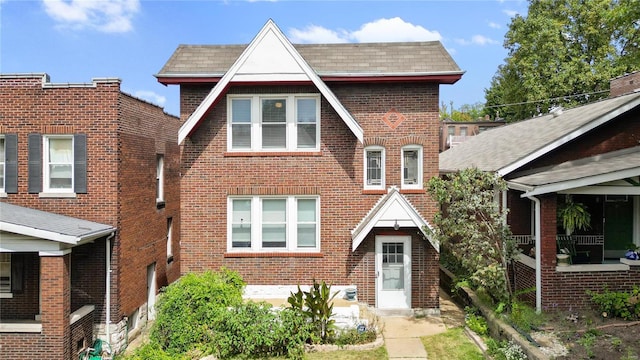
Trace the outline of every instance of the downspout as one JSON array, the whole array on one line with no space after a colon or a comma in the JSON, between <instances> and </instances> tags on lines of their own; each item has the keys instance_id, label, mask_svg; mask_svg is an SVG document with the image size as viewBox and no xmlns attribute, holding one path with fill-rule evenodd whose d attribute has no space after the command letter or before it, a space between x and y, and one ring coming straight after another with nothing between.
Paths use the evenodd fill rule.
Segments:
<instances>
[{"instance_id":1,"label":"downspout","mask_svg":"<svg viewBox=\"0 0 640 360\"><path fill-rule=\"evenodd\" d=\"M106 260L106 291L105 295L106 299L106 340L109 349L111 349L110 338L110 325L111 323L110 318L111 314L110 310L111 302L111 298L110 294L111 290L110 282L111 278L111 268L110 264L111 258L110 254L111 246L111 239L115 236L115 232L112 232L106 239L106 252L105 256Z\"/></svg>"},{"instance_id":2,"label":"downspout","mask_svg":"<svg viewBox=\"0 0 640 360\"><path fill-rule=\"evenodd\" d=\"M536 270L535 274L536 286L536 312L541 313L542 309L541 288L541 204L539 199L534 196L527 195L528 198L535 203L535 258Z\"/></svg>"}]
</instances>

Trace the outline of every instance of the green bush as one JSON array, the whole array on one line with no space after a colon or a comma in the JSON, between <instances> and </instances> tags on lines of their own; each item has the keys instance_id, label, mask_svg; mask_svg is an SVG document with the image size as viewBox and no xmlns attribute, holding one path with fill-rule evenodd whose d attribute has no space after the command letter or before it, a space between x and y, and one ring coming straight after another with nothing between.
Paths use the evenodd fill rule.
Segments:
<instances>
[{"instance_id":1,"label":"green bush","mask_svg":"<svg viewBox=\"0 0 640 360\"><path fill-rule=\"evenodd\" d=\"M159 360L174 360L181 359L181 357L173 356L168 354L161 348L159 344L155 343L147 343L139 347L130 355L125 358L128 360L146 360L150 359Z\"/></svg>"},{"instance_id":2,"label":"green bush","mask_svg":"<svg viewBox=\"0 0 640 360\"><path fill-rule=\"evenodd\" d=\"M591 296L591 301L598 306L599 311L609 317L619 317L626 320L631 320L640 318L640 287L635 286L630 292L612 292L605 288L602 293L598 293L587 291L587 295Z\"/></svg>"},{"instance_id":3,"label":"green bush","mask_svg":"<svg viewBox=\"0 0 640 360\"><path fill-rule=\"evenodd\" d=\"M270 304L262 303L247 302L222 313L218 320L213 326L213 340L205 351L214 353L217 357L223 359L232 357L249 358L261 358L277 356L284 356L296 358L301 358L304 351L304 343L309 338L311 331L311 325L298 313L289 309L284 309L275 312Z\"/></svg>"},{"instance_id":4,"label":"green bush","mask_svg":"<svg viewBox=\"0 0 640 360\"><path fill-rule=\"evenodd\" d=\"M369 343L375 341L377 337L376 331L369 329L361 332L354 328L347 329L337 332L335 339L333 342L336 345L340 346L362 344Z\"/></svg>"},{"instance_id":5,"label":"green bush","mask_svg":"<svg viewBox=\"0 0 640 360\"><path fill-rule=\"evenodd\" d=\"M187 274L174 283L168 286L156 304L157 314L156 320L151 331L151 341L156 343L170 355L184 354L190 350L211 342L213 335L211 327L219 317L223 315L227 308L240 305L242 301L242 292L245 285L238 273L223 268L218 272L207 272L200 274Z\"/></svg>"},{"instance_id":6,"label":"green bush","mask_svg":"<svg viewBox=\"0 0 640 360\"><path fill-rule=\"evenodd\" d=\"M528 332L535 330L541 326L546 320L543 313L536 313L535 309L523 303L514 300L511 304L511 310L509 314L509 319L511 323L523 331Z\"/></svg>"},{"instance_id":7,"label":"green bush","mask_svg":"<svg viewBox=\"0 0 640 360\"><path fill-rule=\"evenodd\" d=\"M473 331L479 335L488 335L488 327L486 319L478 313L477 309L469 307L465 307L465 324Z\"/></svg>"}]
</instances>

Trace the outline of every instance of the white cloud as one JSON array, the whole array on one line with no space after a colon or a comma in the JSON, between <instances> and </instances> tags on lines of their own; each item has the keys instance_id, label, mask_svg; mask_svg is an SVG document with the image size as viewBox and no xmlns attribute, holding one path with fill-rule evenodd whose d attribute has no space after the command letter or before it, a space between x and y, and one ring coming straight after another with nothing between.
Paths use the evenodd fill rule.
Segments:
<instances>
[{"instance_id":1,"label":"white cloud","mask_svg":"<svg viewBox=\"0 0 640 360\"><path fill-rule=\"evenodd\" d=\"M342 36L337 32L323 27L314 25L311 25L301 30L294 28L290 30L290 36L291 42L296 43L342 43L347 42L344 35Z\"/></svg>"},{"instance_id":2,"label":"white cloud","mask_svg":"<svg viewBox=\"0 0 640 360\"><path fill-rule=\"evenodd\" d=\"M383 18L364 24L358 30L349 32L344 30L337 31L328 29L315 25L310 25L303 29L296 29L294 28L289 31L289 37L293 43L326 43L361 42L388 42L411 41L428 41L441 40L442 37L438 31L431 31L419 25L415 25L407 22L398 17L387 19Z\"/></svg>"},{"instance_id":3,"label":"white cloud","mask_svg":"<svg viewBox=\"0 0 640 360\"><path fill-rule=\"evenodd\" d=\"M438 31L430 31L419 25L415 25L406 22L398 17L388 19L380 19L363 25L359 30L352 33L350 36L359 42L373 42L396 41L434 41L443 39Z\"/></svg>"},{"instance_id":4,"label":"white cloud","mask_svg":"<svg viewBox=\"0 0 640 360\"><path fill-rule=\"evenodd\" d=\"M43 0L44 7L47 14L56 21L59 27L77 30L88 28L109 33L124 33L132 30L133 26L131 21L133 17L140 9L140 4L139 0Z\"/></svg>"},{"instance_id":5,"label":"white cloud","mask_svg":"<svg viewBox=\"0 0 640 360\"><path fill-rule=\"evenodd\" d=\"M458 44L467 46L468 45L477 45L481 46L488 45L494 45L499 44L499 42L493 39L486 37L482 35L475 35L469 40L458 38L454 40Z\"/></svg>"},{"instance_id":6,"label":"white cloud","mask_svg":"<svg viewBox=\"0 0 640 360\"><path fill-rule=\"evenodd\" d=\"M166 102L166 97L158 94L152 91L141 90L134 92L134 96L160 106L163 107Z\"/></svg>"},{"instance_id":7,"label":"white cloud","mask_svg":"<svg viewBox=\"0 0 640 360\"><path fill-rule=\"evenodd\" d=\"M497 23L493 22L489 21L491 22L488 22L488 25L490 28L499 29L501 28L501 25Z\"/></svg>"},{"instance_id":8,"label":"white cloud","mask_svg":"<svg viewBox=\"0 0 640 360\"><path fill-rule=\"evenodd\" d=\"M510 10L507 9L503 10L502 11L502 12L511 18L516 17L514 16L518 15L518 11L514 10Z\"/></svg>"}]
</instances>

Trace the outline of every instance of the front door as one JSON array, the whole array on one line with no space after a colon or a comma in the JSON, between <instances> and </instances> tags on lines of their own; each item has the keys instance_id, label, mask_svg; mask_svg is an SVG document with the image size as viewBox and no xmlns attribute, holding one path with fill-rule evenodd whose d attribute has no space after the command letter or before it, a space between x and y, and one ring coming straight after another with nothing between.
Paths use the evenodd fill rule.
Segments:
<instances>
[{"instance_id":1,"label":"front door","mask_svg":"<svg viewBox=\"0 0 640 360\"><path fill-rule=\"evenodd\" d=\"M629 244L633 242L633 201L629 198L625 198L618 201L609 201L605 202L604 249L606 258L619 258L624 257L625 253Z\"/></svg>"},{"instance_id":2,"label":"front door","mask_svg":"<svg viewBox=\"0 0 640 360\"><path fill-rule=\"evenodd\" d=\"M376 307L382 309L411 309L411 236L376 236Z\"/></svg>"}]
</instances>

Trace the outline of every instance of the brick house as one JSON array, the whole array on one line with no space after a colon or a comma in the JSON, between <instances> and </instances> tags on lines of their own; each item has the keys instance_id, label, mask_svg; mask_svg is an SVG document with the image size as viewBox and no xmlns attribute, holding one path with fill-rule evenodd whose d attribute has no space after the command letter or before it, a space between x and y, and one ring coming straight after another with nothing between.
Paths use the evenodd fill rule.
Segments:
<instances>
[{"instance_id":1,"label":"brick house","mask_svg":"<svg viewBox=\"0 0 640 360\"><path fill-rule=\"evenodd\" d=\"M540 310L551 308L583 308L591 305L586 290L601 291L605 285L611 290L628 290L640 280L640 261L627 260L624 255L631 245L640 246L640 93L636 90L640 81L640 71L632 74L612 80L610 98L586 105L566 110L558 109L546 115L500 127L474 137L440 154L440 171L444 173L474 166L482 170L495 172L506 180L509 190L502 197L502 204L509 209L508 221L512 231L523 252L513 266L512 275L516 291L534 287L537 291L524 296ZM570 200L586 205L590 218L590 228L568 234L556 212ZM568 267L558 262L556 254L565 248L570 254Z\"/></svg>"},{"instance_id":2,"label":"brick house","mask_svg":"<svg viewBox=\"0 0 640 360\"><path fill-rule=\"evenodd\" d=\"M425 230L437 207L424 191L423 182L438 173L438 104L439 84L454 84L463 74L439 42L397 43L292 45L272 21L268 21L249 45L179 46L156 76L162 84L179 84L182 125L178 135L181 146L182 273L225 267L239 271L247 283L246 296L285 298L297 284L308 285L314 279L327 281L337 290L356 288L358 300L383 309L425 309L438 311L438 245L427 236Z\"/></svg>"},{"instance_id":3,"label":"brick house","mask_svg":"<svg viewBox=\"0 0 640 360\"><path fill-rule=\"evenodd\" d=\"M51 83L47 74L0 74L0 359L20 358L75 359L78 352L98 337L109 340L113 350L120 350L142 322L153 315L152 309L157 289L179 278L179 147L176 141L180 121L156 106L121 92L119 79L101 78L85 84Z\"/></svg>"},{"instance_id":4,"label":"brick house","mask_svg":"<svg viewBox=\"0 0 640 360\"><path fill-rule=\"evenodd\" d=\"M458 145L471 137L496 127L505 125L506 121L503 119L490 120L488 114L484 120L466 121L455 121L451 119L447 119L441 120L440 127L440 150L441 152Z\"/></svg>"}]
</instances>

